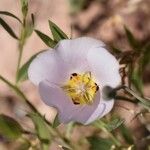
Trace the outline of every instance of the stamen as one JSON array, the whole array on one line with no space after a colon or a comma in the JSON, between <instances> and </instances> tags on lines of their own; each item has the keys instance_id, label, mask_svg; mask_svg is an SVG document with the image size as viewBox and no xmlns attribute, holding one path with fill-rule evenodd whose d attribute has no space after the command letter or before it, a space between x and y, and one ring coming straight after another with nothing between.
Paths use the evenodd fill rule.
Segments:
<instances>
[{"instance_id":1,"label":"stamen","mask_svg":"<svg viewBox=\"0 0 150 150\"><path fill-rule=\"evenodd\" d=\"M75 105L84 104L91 104L93 101L95 97L96 93L99 89L98 85L93 81L92 77L91 72L87 72L82 75L75 73L71 74L70 79L67 83L67 84L62 87L64 91L69 95L67 96L70 96L72 100Z\"/></svg>"}]
</instances>

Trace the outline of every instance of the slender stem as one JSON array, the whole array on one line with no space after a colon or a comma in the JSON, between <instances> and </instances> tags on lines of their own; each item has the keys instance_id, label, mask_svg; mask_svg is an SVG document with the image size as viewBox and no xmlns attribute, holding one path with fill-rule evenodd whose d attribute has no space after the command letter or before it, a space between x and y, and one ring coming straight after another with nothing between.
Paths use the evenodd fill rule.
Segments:
<instances>
[{"instance_id":1,"label":"slender stem","mask_svg":"<svg viewBox=\"0 0 150 150\"><path fill-rule=\"evenodd\" d=\"M125 90L133 96L142 103L150 108L150 99L146 99L141 97L138 95L132 90L127 87L124 87L124 91Z\"/></svg>"},{"instance_id":2,"label":"slender stem","mask_svg":"<svg viewBox=\"0 0 150 150\"><path fill-rule=\"evenodd\" d=\"M22 43L18 44L21 46L19 46L20 48L19 49L19 53L17 65L16 77L16 81L17 83L17 79L19 70L21 63L22 56L23 52L23 45L20 45Z\"/></svg>"},{"instance_id":3,"label":"slender stem","mask_svg":"<svg viewBox=\"0 0 150 150\"><path fill-rule=\"evenodd\" d=\"M18 47L19 53L17 65L16 78L16 82L17 84L17 79L19 71L19 70L21 63L22 56L23 52L23 49L25 44L26 38L26 34L25 36L26 32L25 34L26 30L25 31L26 27L26 16L24 16L23 19L23 23L21 27L20 37L19 38L19 43Z\"/></svg>"},{"instance_id":4,"label":"slender stem","mask_svg":"<svg viewBox=\"0 0 150 150\"><path fill-rule=\"evenodd\" d=\"M116 101L117 100L121 100L126 101L137 104L138 102L138 100L136 99L131 99L127 97L116 95L118 96L115 96Z\"/></svg>"},{"instance_id":5,"label":"slender stem","mask_svg":"<svg viewBox=\"0 0 150 150\"><path fill-rule=\"evenodd\" d=\"M67 126L66 131L66 138L69 139L70 139L73 128L74 124L74 122L70 122Z\"/></svg>"},{"instance_id":6,"label":"slender stem","mask_svg":"<svg viewBox=\"0 0 150 150\"><path fill-rule=\"evenodd\" d=\"M130 99L126 99L128 98L122 99L128 101L129 101L133 103L138 103L139 100L142 104L143 104L150 108L150 98L146 98L148 99L142 97L138 95L131 89L126 86L120 86L116 88L115 88L110 91L110 94L116 92L121 89L123 89L131 95L136 98L136 102L134 99L133 101ZM117 96L116 97L117 99Z\"/></svg>"},{"instance_id":7,"label":"slender stem","mask_svg":"<svg viewBox=\"0 0 150 150\"><path fill-rule=\"evenodd\" d=\"M22 98L27 104L30 108L31 109L35 112L39 112L37 110L30 102L24 94L18 87L14 85L2 76L0 74L0 80L1 80L5 83L16 92L18 96Z\"/></svg>"}]
</instances>

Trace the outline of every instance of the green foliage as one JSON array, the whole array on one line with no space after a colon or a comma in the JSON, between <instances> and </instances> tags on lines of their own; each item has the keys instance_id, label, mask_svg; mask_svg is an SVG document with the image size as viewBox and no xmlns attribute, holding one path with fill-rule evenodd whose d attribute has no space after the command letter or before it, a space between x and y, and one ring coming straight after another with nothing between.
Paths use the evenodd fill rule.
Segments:
<instances>
[{"instance_id":1,"label":"green foliage","mask_svg":"<svg viewBox=\"0 0 150 150\"><path fill-rule=\"evenodd\" d=\"M28 22L30 23L27 23L24 29L24 38L26 39L32 35L30 34L32 34L34 29L34 25L33 22Z\"/></svg>"},{"instance_id":2,"label":"green foliage","mask_svg":"<svg viewBox=\"0 0 150 150\"><path fill-rule=\"evenodd\" d=\"M19 21L21 24L22 22L18 17L11 13L6 11L0 11L0 14L12 17Z\"/></svg>"},{"instance_id":3,"label":"green foliage","mask_svg":"<svg viewBox=\"0 0 150 150\"><path fill-rule=\"evenodd\" d=\"M54 128L58 127L60 124L59 120L58 115L56 115L53 123L52 126Z\"/></svg>"},{"instance_id":4,"label":"green foliage","mask_svg":"<svg viewBox=\"0 0 150 150\"><path fill-rule=\"evenodd\" d=\"M10 35L14 38L18 40L19 39L10 26L0 17L0 23L2 26L9 34Z\"/></svg>"},{"instance_id":5,"label":"green foliage","mask_svg":"<svg viewBox=\"0 0 150 150\"><path fill-rule=\"evenodd\" d=\"M21 7L22 13L24 17L24 19L27 15L28 11L28 0L20 0L21 3Z\"/></svg>"},{"instance_id":6,"label":"green foliage","mask_svg":"<svg viewBox=\"0 0 150 150\"><path fill-rule=\"evenodd\" d=\"M117 117L112 117L112 119L110 120L108 120L104 118L100 120L96 121L96 126L98 126L104 128L110 132L116 129L123 124L124 120Z\"/></svg>"},{"instance_id":7,"label":"green foliage","mask_svg":"<svg viewBox=\"0 0 150 150\"><path fill-rule=\"evenodd\" d=\"M59 42L59 41L64 39L68 39L68 37L56 24L49 20L49 26L53 36L54 40L54 41Z\"/></svg>"},{"instance_id":8,"label":"green foliage","mask_svg":"<svg viewBox=\"0 0 150 150\"><path fill-rule=\"evenodd\" d=\"M107 130L111 132L112 131L116 129L123 124L124 120L119 118L115 118L117 117L114 118L109 122L106 123L105 126L107 129Z\"/></svg>"},{"instance_id":9,"label":"green foliage","mask_svg":"<svg viewBox=\"0 0 150 150\"><path fill-rule=\"evenodd\" d=\"M142 66L143 70L149 65L150 65L150 43L148 43L143 50L143 56L141 62L142 62Z\"/></svg>"},{"instance_id":10,"label":"green foliage","mask_svg":"<svg viewBox=\"0 0 150 150\"><path fill-rule=\"evenodd\" d=\"M35 31L37 34L45 44L49 47L54 48L56 44L57 43L50 38L50 37L43 33L38 30L35 30Z\"/></svg>"},{"instance_id":11,"label":"green foliage","mask_svg":"<svg viewBox=\"0 0 150 150\"><path fill-rule=\"evenodd\" d=\"M26 22L25 26L24 24L23 26L20 33L19 48L20 53L22 50L23 52L23 48L27 40L31 35L33 32L34 28L34 24L31 23L33 22Z\"/></svg>"},{"instance_id":12,"label":"green foliage","mask_svg":"<svg viewBox=\"0 0 150 150\"><path fill-rule=\"evenodd\" d=\"M126 91L136 98L141 104L142 102L142 106L143 105L146 107L150 108L150 99L148 98L144 98L135 93L134 91L127 87L124 87L125 91Z\"/></svg>"},{"instance_id":13,"label":"green foliage","mask_svg":"<svg viewBox=\"0 0 150 150\"><path fill-rule=\"evenodd\" d=\"M75 13L83 9L83 8L87 2L87 0L69 0L71 8L72 13Z\"/></svg>"},{"instance_id":14,"label":"green foliage","mask_svg":"<svg viewBox=\"0 0 150 150\"><path fill-rule=\"evenodd\" d=\"M141 63L140 61L139 64L135 65L134 66L131 71L130 79L133 85L140 94L143 95L143 85L142 74L142 70L143 72L142 67L140 63Z\"/></svg>"},{"instance_id":15,"label":"green foliage","mask_svg":"<svg viewBox=\"0 0 150 150\"><path fill-rule=\"evenodd\" d=\"M22 128L18 122L12 118L8 116L1 114L0 117L0 134L9 140L14 140L19 138L20 137L21 137L23 129Z\"/></svg>"},{"instance_id":16,"label":"green foliage","mask_svg":"<svg viewBox=\"0 0 150 150\"><path fill-rule=\"evenodd\" d=\"M121 133L121 134L125 140L128 144L134 144L134 141L132 135L130 131L126 126L122 124L119 128L119 129Z\"/></svg>"},{"instance_id":17,"label":"green foliage","mask_svg":"<svg viewBox=\"0 0 150 150\"><path fill-rule=\"evenodd\" d=\"M128 41L130 45L133 49L132 54L133 56L128 62L126 61L123 63L128 64L128 71L129 83L132 83L133 86L136 90L138 92L143 96L143 73L147 65L150 64L150 43L146 44L146 46L141 44L134 36L130 30L125 26L125 30ZM129 58L129 56L126 56L126 58Z\"/></svg>"},{"instance_id":18,"label":"green foliage","mask_svg":"<svg viewBox=\"0 0 150 150\"><path fill-rule=\"evenodd\" d=\"M93 150L110 150L111 148L114 144L112 140L110 139L106 139L94 136L90 137L89 136L88 140L91 146L90 149Z\"/></svg>"},{"instance_id":19,"label":"green foliage","mask_svg":"<svg viewBox=\"0 0 150 150\"><path fill-rule=\"evenodd\" d=\"M49 130L43 118L37 114L35 113L30 113L28 116L31 118L35 126L36 131L40 141L41 141L42 149L43 150L48 150L50 144L50 140L51 136L50 135Z\"/></svg>"},{"instance_id":20,"label":"green foliage","mask_svg":"<svg viewBox=\"0 0 150 150\"><path fill-rule=\"evenodd\" d=\"M45 44L49 47L54 48L59 41L63 39L68 39L67 35L55 24L53 22L49 21L49 26L53 36L54 40L47 35L38 30L35 30L36 33Z\"/></svg>"},{"instance_id":21,"label":"green foliage","mask_svg":"<svg viewBox=\"0 0 150 150\"><path fill-rule=\"evenodd\" d=\"M111 47L112 51L113 54L117 56L118 56L123 53L122 52L122 51L114 46L113 45L109 46Z\"/></svg>"},{"instance_id":22,"label":"green foliage","mask_svg":"<svg viewBox=\"0 0 150 150\"><path fill-rule=\"evenodd\" d=\"M112 141L114 142L116 146L120 147L121 145L120 141L113 135L114 134L109 131L111 130L112 132L112 129L115 129L118 125L117 124L119 123L114 123L116 124L112 126L114 127L112 128L111 124L110 126L106 125L110 123L108 121L106 124L106 121L98 120L94 122L93 125L98 128L100 129L111 137Z\"/></svg>"},{"instance_id":23,"label":"green foliage","mask_svg":"<svg viewBox=\"0 0 150 150\"><path fill-rule=\"evenodd\" d=\"M141 45L140 45L138 40L137 42L137 40L129 29L125 26L124 27L125 31L128 41L130 45L134 50L139 50L137 51L141 50Z\"/></svg>"}]
</instances>

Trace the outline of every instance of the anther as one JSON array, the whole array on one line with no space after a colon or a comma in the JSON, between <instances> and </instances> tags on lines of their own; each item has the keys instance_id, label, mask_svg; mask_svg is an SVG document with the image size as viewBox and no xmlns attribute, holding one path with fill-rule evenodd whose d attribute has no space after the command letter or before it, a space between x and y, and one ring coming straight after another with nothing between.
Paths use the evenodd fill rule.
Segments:
<instances>
[{"instance_id":1,"label":"anther","mask_svg":"<svg viewBox=\"0 0 150 150\"><path fill-rule=\"evenodd\" d=\"M75 99L72 98L72 100L75 105L79 105L81 103L79 102Z\"/></svg>"},{"instance_id":2,"label":"anther","mask_svg":"<svg viewBox=\"0 0 150 150\"><path fill-rule=\"evenodd\" d=\"M73 73L70 75L74 76L77 76L77 73Z\"/></svg>"},{"instance_id":3,"label":"anther","mask_svg":"<svg viewBox=\"0 0 150 150\"><path fill-rule=\"evenodd\" d=\"M96 91L100 90L99 89L99 86L95 83L96 87Z\"/></svg>"}]
</instances>

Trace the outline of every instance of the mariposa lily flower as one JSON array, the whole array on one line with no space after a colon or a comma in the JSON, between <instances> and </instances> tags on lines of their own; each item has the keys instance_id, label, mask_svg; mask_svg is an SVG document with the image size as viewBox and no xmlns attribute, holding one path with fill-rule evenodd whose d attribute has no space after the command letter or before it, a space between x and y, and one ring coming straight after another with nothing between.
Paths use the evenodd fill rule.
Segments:
<instances>
[{"instance_id":1,"label":"mariposa lily flower","mask_svg":"<svg viewBox=\"0 0 150 150\"><path fill-rule=\"evenodd\" d=\"M103 88L107 86L114 88L120 83L119 66L117 61L114 56L107 51L104 44L100 41L91 38L85 37L80 38L63 40L58 43L54 49L50 49L41 53L34 59L29 68L28 73L29 78L34 84L38 86L40 95L42 100L48 105L54 107L58 110L58 118L61 123L67 123L71 121L78 122L84 124L88 124L99 118L100 118L107 114L112 108L114 104L114 99L106 100L104 96Z\"/></svg>"}]
</instances>

